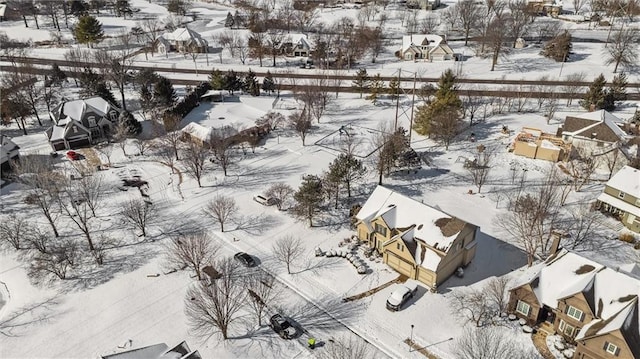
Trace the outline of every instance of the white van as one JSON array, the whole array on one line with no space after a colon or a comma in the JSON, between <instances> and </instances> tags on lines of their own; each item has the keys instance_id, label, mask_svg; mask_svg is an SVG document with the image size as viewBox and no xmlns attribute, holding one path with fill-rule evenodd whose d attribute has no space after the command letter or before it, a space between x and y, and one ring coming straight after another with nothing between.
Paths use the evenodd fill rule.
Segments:
<instances>
[{"instance_id":1,"label":"white van","mask_svg":"<svg viewBox=\"0 0 640 359\"><path fill-rule=\"evenodd\" d=\"M392 311L396 311L400 310L402 306L411 298L416 294L419 284L416 280L409 279L404 283L398 284L387 300L386 304L386 308Z\"/></svg>"}]
</instances>

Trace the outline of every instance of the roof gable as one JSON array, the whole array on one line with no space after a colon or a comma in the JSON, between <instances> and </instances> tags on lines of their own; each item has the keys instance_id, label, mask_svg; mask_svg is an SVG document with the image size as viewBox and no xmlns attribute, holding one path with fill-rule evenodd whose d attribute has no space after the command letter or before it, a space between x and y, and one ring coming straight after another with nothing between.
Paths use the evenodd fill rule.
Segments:
<instances>
[{"instance_id":1,"label":"roof gable","mask_svg":"<svg viewBox=\"0 0 640 359\"><path fill-rule=\"evenodd\" d=\"M441 36L437 35L415 34L413 35L409 35L403 36L403 40L401 52L404 53L412 46L423 46L436 47L445 41Z\"/></svg>"},{"instance_id":2,"label":"roof gable","mask_svg":"<svg viewBox=\"0 0 640 359\"><path fill-rule=\"evenodd\" d=\"M605 110L600 110L593 112L589 112L573 116L566 117L562 130L562 135L577 136L587 138L592 138L595 133L595 139L608 142L616 142L626 138L627 134L616 124L622 121L616 116Z\"/></svg>"},{"instance_id":3,"label":"roof gable","mask_svg":"<svg viewBox=\"0 0 640 359\"><path fill-rule=\"evenodd\" d=\"M605 184L612 188L626 193L636 198L640 198L640 170L634 168L629 166L625 166L611 177L611 179Z\"/></svg>"}]
</instances>

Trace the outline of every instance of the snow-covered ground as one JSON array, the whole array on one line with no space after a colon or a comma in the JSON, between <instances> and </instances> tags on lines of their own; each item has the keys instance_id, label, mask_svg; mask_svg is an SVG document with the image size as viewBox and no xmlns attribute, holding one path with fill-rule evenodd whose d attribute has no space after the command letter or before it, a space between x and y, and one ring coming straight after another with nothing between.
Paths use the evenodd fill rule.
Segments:
<instances>
[{"instance_id":1,"label":"snow-covered ground","mask_svg":"<svg viewBox=\"0 0 640 359\"><path fill-rule=\"evenodd\" d=\"M376 345L375 355L403 358L423 357L402 342L408 337L443 358L453 358L455 340L467 324L449 308L451 294L468 286L479 287L493 276L518 275L527 258L516 242L495 224L506 209L505 203L512 184L512 169L527 169L527 182L539 180L550 163L515 156L505 150L521 127L528 126L554 133L559 122L531 112L494 115L472 128L477 142L464 141L472 130L467 130L446 150L441 146L413 132L412 147L431 161L415 174L398 174L383 178L386 186L481 227L476 256L462 278L451 278L433 294L422 288L406 309L393 313L383 308L392 286L362 299L344 303L340 299L366 291L397 278L397 274L380 262L366 260L370 272L360 276L346 259L313 256L316 247L326 250L339 247L339 242L355 233L348 227L348 204L322 216L313 229L286 213L259 204L251 199L274 182L285 182L296 188L303 174L321 174L336 156L339 128L352 128L365 144L381 122L393 123L396 111L393 100L383 99L375 106L355 95L343 94L330 105L303 145L299 137L287 130L275 131L255 152L247 151L226 177L215 167L208 168L200 186L184 172L181 180L151 154L135 157L136 147L128 145L126 157L116 145L113 156L114 168L100 172L109 191L96 226L118 240L117 247L107 251L105 266L93 266L89 257L85 269L72 278L45 286L34 286L27 277L27 265L10 250L0 254L0 334L0 358L51 357L86 358L115 351L130 339L134 348L164 341L170 345L186 340L206 358L260 358L313 357L301 341L284 341L264 326L260 329L244 322L232 329L232 339L224 341L215 336L203 342L189 332L184 309L184 295L193 280L186 271L164 275L162 251L168 236L189 225L205 228L215 242L224 244L224 257L241 250L256 256L264 269L274 274L283 285L282 312L293 317L321 342L349 334L347 328ZM393 74L399 69L435 78L449 67L470 78L535 79L547 74L552 79L583 71L591 78L602 72L611 79L612 66L604 66L603 43L574 43L577 61L561 65L537 55L540 49L534 45L508 54L491 74L489 60L471 56L474 50L454 41L452 47L469 58L459 63L406 63L392 58L399 44L391 44L375 64L362 60L370 73ZM298 105L287 93L281 98L240 96L237 102L200 104L182 123L196 122L206 126L233 125L239 128L251 127L256 119L273 108L285 115ZM140 197L134 189L124 192L117 189L122 177L133 171L149 182L149 197L162 212L152 226L148 240L143 240L119 222L116 214L124 200ZM481 194L468 194L469 189L475 190L459 158L472 156L480 142L497 153L492 173ZM607 265L640 261L638 252L621 242L603 239L581 250L586 255ZM241 211L224 234L201 210L210 198L220 192L235 199ZM271 245L285 234L302 238L308 251L294 266L291 276L271 255ZM209 37L223 29L221 24L230 8L215 4L194 3L195 27ZM42 216L22 202L25 192L17 183L2 187L1 212L31 216L34 222L48 230ZM28 136L21 136L13 125L4 129L21 148L21 155L51 152L43 133L31 125ZM192 77L205 81L210 67L242 70L258 68L258 61L250 58L245 66L225 53L222 65L213 55L208 68L204 57L197 58L199 74ZM15 39L49 40L49 29L25 29L22 22L1 22L0 29ZM159 68L194 67L193 61L181 55L151 57L147 62L141 54L135 61ZM568 207L594 200L602 190L602 182L596 182L569 196ZM133 5L142 10L135 16L172 20L164 7L154 3L136 0ZM109 35L136 25L136 20L123 20L105 14L99 18ZM378 181L372 170L369 175L354 191L354 202L363 203ZM31 56L63 59L65 48L32 48ZM320 18L329 21L345 15L355 17L357 10L324 10ZM401 33L397 11L390 11L389 32L392 39ZM531 338L515 328L507 328L526 348L532 348ZM61 217L63 236L78 236L75 228ZM561 108L555 119L581 110L574 106ZM402 111L397 125L409 128L408 115ZM628 119L632 114L631 103L616 114ZM58 158L56 167L71 168L69 160ZM505 125L514 131L506 138L499 131ZM640 73L629 73L629 82L639 82ZM564 23L587 32L585 24ZM317 71L296 68L292 71Z\"/></svg>"}]
</instances>

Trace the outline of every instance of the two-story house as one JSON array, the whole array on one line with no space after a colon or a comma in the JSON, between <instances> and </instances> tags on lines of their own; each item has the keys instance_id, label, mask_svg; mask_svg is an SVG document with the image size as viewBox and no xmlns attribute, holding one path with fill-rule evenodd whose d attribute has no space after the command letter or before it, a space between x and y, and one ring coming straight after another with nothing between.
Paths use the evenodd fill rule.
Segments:
<instances>
[{"instance_id":1,"label":"two-story house","mask_svg":"<svg viewBox=\"0 0 640 359\"><path fill-rule=\"evenodd\" d=\"M60 104L51 111L50 115L55 124L44 132L54 150L60 150L88 146L101 139L107 137L112 128L118 120L121 110L99 96L91 98L69 101L65 101Z\"/></svg>"},{"instance_id":2,"label":"two-story house","mask_svg":"<svg viewBox=\"0 0 640 359\"><path fill-rule=\"evenodd\" d=\"M634 136L628 135L618 124L623 121L606 110L598 110L600 111L588 112L566 117L564 123L558 129L557 136L562 138L566 143L570 143L573 147L583 149L595 156L615 150L630 140Z\"/></svg>"},{"instance_id":3,"label":"two-story house","mask_svg":"<svg viewBox=\"0 0 640 359\"><path fill-rule=\"evenodd\" d=\"M596 208L618 216L625 226L636 233L640 233L640 170L634 168L629 166L624 166L606 183L604 191L597 199Z\"/></svg>"},{"instance_id":4,"label":"two-story house","mask_svg":"<svg viewBox=\"0 0 640 359\"><path fill-rule=\"evenodd\" d=\"M292 57L307 57L311 56L313 49L313 45L311 41L308 36L304 34L293 33L288 35L283 41L280 47L282 52L287 56Z\"/></svg>"},{"instance_id":5,"label":"two-story house","mask_svg":"<svg viewBox=\"0 0 640 359\"><path fill-rule=\"evenodd\" d=\"M411 35L403 36L402 48L395 55L404 60L410 60L415 61L419 60L434 61L455 61L455 55L453 51L446 42L442 36L434 35L415 34Z\"/></svg>"},{"instance_id":6,"label":"two-story house","mask_svg":"<svg viewBox=\"0 0 640 359\"><path fill-rule=\"evenodd\" d=\"M171 32L165 33L157 37L154 45L159 53L166 54L171 52L192 53L190 52L199 53L208 53L208 42L198 33L186 27L183 28L179 28Z\"/></svg>"},{"instance_id":7,"label":"two-story house","mask_svg":"<svg viewBox=\"0 0 640 359\"><path fill-rule=\"evenodd\" d=\"M357 237L383 256L383 261L398 272L412 279L417 279L434 290L460 267L467 266L475 256L477 240L475 240L478 227L456 218L422 203L378 185L356 215Z\"/></svg>"},{"instance_id":8,"label":"two-story house","mask_svg":"<svg viewBox=\"0 0 640 359\"><path fill-rule=\"evenodd\" d=\"M619 358L630 359L640 357L639 312L640 280L635 274L626 272L621 268L615 270L563 249L542 262L530 268L516 280L510 292L508 307L510 312L549 333L561 335L568 341L577 345L573 358L580 359Z\"/></svg>"}]
</instances>

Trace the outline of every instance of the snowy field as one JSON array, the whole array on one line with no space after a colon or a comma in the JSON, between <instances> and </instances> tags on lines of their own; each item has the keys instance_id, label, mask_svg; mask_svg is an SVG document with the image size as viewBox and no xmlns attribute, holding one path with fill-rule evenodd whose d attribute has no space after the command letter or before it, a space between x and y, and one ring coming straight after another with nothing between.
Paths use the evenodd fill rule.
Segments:
<instances>
[{"instance_id":1,"label":"snowy field","mask_svg":"<svg viewBox=\"0 0 640 359\"><path fill-rule=\"evenodd\" d=\"M347 132L359 140L358 153L369 168L373 139L381 124L394 125L395 102L384 98L376 106L354 94L342 94L330 104L319 123L315 123L304 147L298 135L288 130L276 130L253 152L247 151L226 175L209 163L200 188L191 176L171 173L153 150L141 157L131 142L126 148L127 156L114 144L111 169L99 172L107 190L94 230L118 239L106 253L105 265L95 266L90 258L83 258L84 267L71 278L46 285L34 285L27 276L27 266L13 250L0 253L0 358L90 358L123 350L119 346L139 347L166 341L170 346L185 340L205 358L311 358L317 355L305 348L305 337L286 342L265 326L259 327L244 315L231 332L231 340L224 341L216 336L203 340L190 333L184 309L185 293L194 282L187 271L165 274L164 245L170 237L190 228L204 228L216 243L223 245L222 257L242 250L258 258L261 268L275 275L282 288L282 297L275 308L296 320L321 342L357 335L373 343L372 357L423 358L422 354L410 350L403 341L409 337L443 359L454 358L455 342L467 325L450 307L451 295L467 287L480 288L494 276L517 276L526 262L526 255L496 223L506 210L506 198L513 192L513 172L525 173L527 183L539 183L550 163L515 156L506 150L521 127L528 126L554 133L564 116L582 111L576 106L562 106L550 124L530 106L527 113L493 114L459 136L448 149L427 138L412 133L412 147L429 161L416 173L385 176L383 185L481 227L476 256L462 278L451 277L435 294L422 288L406 309L393 313L383 308L392 286L350 303L340 299L356 295L394 280L398 274L379 261L366 260L368 272L362 276L343 258L314 257L314 249L340 249L339 243L354 234L347 221L350 203L363 203L377 183L377 174L370 169L367 178L354 189L354 199L318 217L313 228L293 218L289 213L260 205L251 198L278 181L298 188L303 174L321 175L338 154ZM406 63L393 58L401 34L400 11L389 10L388 29L391 42L375 64L364 58L361 63L370 73L393 74L399 71L437 78L448 67L469 78L535 79L547 75L552 79L583 71L589 79L602 72L610 80L613 67L604 64L604 43L574 43L575 60L563 66L539 55L540 48L532 44L501 59L495 71L489 73L490 61L473 56L474 49L452 41L454 50L465 55L466 61L455 63ZM181 127L193 122L206 126L232 125L240 129L252 126L256 119L273 109L286 116L299 106L288 93L281 98L240 96L226 103L202 103L183 120ZM119 190L121 179L136 175L149 182L148 197L160 210L146 239L123 226L116 214L127 200L141 197L136 189ZM197 65L183 55L136 57L136 64L152 66L169 78L171 67L198 68L200 74L178 76L206 81L210 67L243 71L250 67L256 71L260 64L252 58L244 65L224 52L222 64L216 56L197 58ZM604 264L613 266L640 261L640 253L623 242L605 239L618 233L618 222L607 220L601 238L577 251ZM161 5L141 0L134 0L133 5L141 10L135 19L125 20L104 14L99 17L108 35L136 26L136 22L148 16L167 22L180 22ZM479 143L496 152L495 162L488 182L479 195L460 159L473 157ZM196 16L193 27L209 38L223 29L223 21L230 7L197 2L191 7ZM233 197L241 210L224 233L201 210L215 193ZM43 216L24 203L25 189L15 182L2 188L1 211L30 217L33 223L48 229ZM51 150L42 131L31 120L26 137L13 125L1 128L21 147L21 155L47 155ZM271 254L272 243L288 234L304 240L306 251L289 273ZM14 39L38 41L50 40L49 29L24 28L23 22L1 22L0 29ZM567 209L592 201L602 192L603 182L595 181L568 198ZM63 59L66 48L32 48L29 56ZM342 16L357 17L357 10L323 10L319 18L328 23ZM533 348L531 340L516 327L503 328L527 349ZM71 222L60 216L62 236L82 239ZM634 103L625 103L616 114L625 120L633 115ZM73 163L61 156L54 165L61 170L74 171ZM606 35L605 29L587 30L586 24L562 23L567 27ZM409 129L409 118L402 110L397 125ZM280 57L277 68L264 66L261 70L284 71L285 59ZM640 82L639 71L628 72L629 82ZM68 87L63 94L73 97L77 91ZM499 130L505 125L512 131L506 136ZM402 108L407 109L409 99L401 98ZM473 132L477 142L465 140ZM64 37L71 38L69 31L63 28ZM296 72L318 71L292 68ZM128 99L136 93L129 88ZM48 118L43 108L40 117Z\"/></svg>"}]
</instances>

